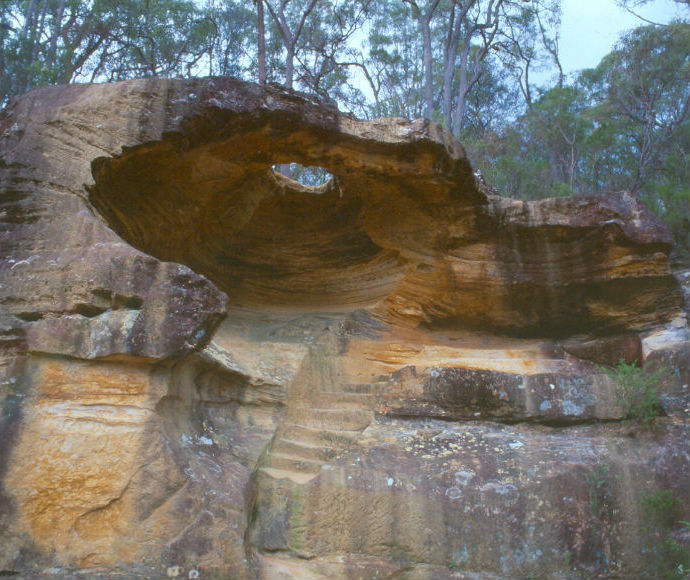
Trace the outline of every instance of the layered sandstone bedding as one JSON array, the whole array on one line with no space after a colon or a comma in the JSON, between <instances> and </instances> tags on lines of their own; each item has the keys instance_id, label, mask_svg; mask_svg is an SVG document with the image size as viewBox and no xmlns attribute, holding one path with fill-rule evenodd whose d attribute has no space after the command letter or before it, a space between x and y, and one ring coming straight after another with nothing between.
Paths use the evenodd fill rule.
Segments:
<instances>
[{"instance_id":1,"label":"layered sandstone bedding","mask_svg":"<svg viewBox=\"0 0 690 580\"><path fill-rule=\"evenodd\" d=\"M434 123L393 119L359 121L301 95L224 78L189 80L152 80L40 89L12 102L0 118L0 571L54 576L250 578L497 578L658 573L661 559L675 565L690 539L681 522L690 520L690 338L680 285L669 268L670 238L661 224L636 198L624 193L527 202L497 197L473 173L461 145ZM645 423L628 420L620 385L602 370L623 360L659 369L661 416ZM334 177L321 186L305 186L274 171L276 163L325 167ZM677 556L664 553L673 541Z\"/></svg>"}]
</instances>

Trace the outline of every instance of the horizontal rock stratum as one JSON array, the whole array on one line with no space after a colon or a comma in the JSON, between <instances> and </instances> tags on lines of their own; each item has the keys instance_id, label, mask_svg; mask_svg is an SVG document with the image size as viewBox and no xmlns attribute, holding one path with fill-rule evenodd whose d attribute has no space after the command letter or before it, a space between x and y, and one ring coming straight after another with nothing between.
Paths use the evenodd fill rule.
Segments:
<instances>
[{"instance_id":1,"label":"horizontal rock stratum","mask_svg":"<svg viewBox=\"0 0 690 580\"><path fill-rule=\"evenodd\" d=\"M690 520L690 344L681 288L669 265L671 238L647 207L626 192L528 202L498 197L475 175L459 142L435 123L395 119L357 120L308 96L225 78L185 80L158 79L37 89L11 103L0 115L0 572L67 578L82 572L103 577L181 578L488 578L663 575L669 565L682 572L690 537L681 522ZM602 370L622 360L658 369L652 421L634 421L622 386ZM303 186L272 169L287 163L324 167L334 177L320 186Z\"/></svg>"}]
</instances>

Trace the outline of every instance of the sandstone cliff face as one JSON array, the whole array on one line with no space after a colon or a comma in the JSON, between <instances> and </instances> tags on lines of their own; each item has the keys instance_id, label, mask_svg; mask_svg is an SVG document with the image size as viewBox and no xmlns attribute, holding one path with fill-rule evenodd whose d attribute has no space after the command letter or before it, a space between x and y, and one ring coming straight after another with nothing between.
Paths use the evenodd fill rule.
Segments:
<instances>
[{"instance_id":1,"label":"sandstone cliff face","mask_svg":"<svg viewBox=\"0 0 690 580\"><path fill-rule=\"evenodd\" d=\"M677 522L690 519L690 345L680 287L669 268L670 236L648 210L629 194L524 202L496 197L476 180L459 143L433 123L396 120L358 121L300 95L225 79L159 80L39 89L14 102L0 115L0 507L0 570L67 575L77 569L142 577L263 578L483 578L656 571L671 540L680 551L688 539ZM622 360L645 360L661 369L664 413L650 428L625 421L618 385L599 369ZM303 186L272 171L273 164L292 162L325 167L336 177L322 187ZM663 525L649 526L656 497L674 497Z\"/></svg>"}]
</instances>

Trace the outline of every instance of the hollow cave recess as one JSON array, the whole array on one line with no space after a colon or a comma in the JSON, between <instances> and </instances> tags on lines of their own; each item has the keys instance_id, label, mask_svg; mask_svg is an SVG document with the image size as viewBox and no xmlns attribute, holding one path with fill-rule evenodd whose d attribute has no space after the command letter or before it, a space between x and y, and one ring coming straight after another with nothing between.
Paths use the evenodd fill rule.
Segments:
<instances>
[{"instance_id":1,"label":"hollow cave recess","mask_svg":"<svg viewBox=\"0 0 690 580\"><path fill-rule=\"evenodd\" d=\"M121 157L98 160L92 165L96 182L90 193L90 201L117 234L133 246L162 260L182 263L207 277L229 296L231 305L239 307L346 311L373 305L389 295L402 276L404 265L397 250L381 247L368 233L364 198L357 193L363 184L325 168L326 182L315 185L305 185L281 174L273 166L293 161L280 159L252 162L242 154L233 160L234 140L221 144L181 152L171 143L163 141L123 153ZM310 161L301 161L305 167L316 165Z\"/></svg>"},{"instance_id":2,"label":"hollow cave recess","mask_svg":"<svg viewBox=\"0 0 690 580\"><path fill-rule=\"evenodd\" d=\"M92 162L93 184L88 195L93 206L119 236L133 246L162 260L182 263L206 277L229 296L231 309L346 312L364 308L376 311L389 323L436 328L480 329L517 336L565 337L583 333L609 333L649 326L677 307L675 283L664 267L666 248L627 237L618 224L628 202L623 198L602 209L598 200L580 201L578 207L596 217L590 226L569 222L572 211L569 200L526 202L501 198L480 190L460 144L443 136L429 138L426 124L387 122L380 125L342 119L332 127L306 123L302 118L266 113L210 117L186 135L174 133ZM319 186L304 185L276 172L273 167L292 163L323 168L334 177ZM636 283L636 296L626 291L631 274L615 271L623 267L648 273Z\"/></svg>"}]
</instances>

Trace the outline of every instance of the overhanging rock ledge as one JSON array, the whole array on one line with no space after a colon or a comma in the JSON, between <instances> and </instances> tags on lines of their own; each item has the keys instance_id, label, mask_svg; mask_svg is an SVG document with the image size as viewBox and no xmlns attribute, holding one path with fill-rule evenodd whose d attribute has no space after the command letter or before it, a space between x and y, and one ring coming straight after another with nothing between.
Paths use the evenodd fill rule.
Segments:
<instances>
[{"instance_id":1,"label":"overhanging rock ledge","mask_svg":"<svg viewBox=\"0 0 690 580\"><path fill-rule=\"evenodd\" d=\"M648 555L670 537L682 551L690 541L677 522L690 519L689 334L680 286L669 266L671 239L659 220L632 195L621 193L528 202L497 197L475 177L461 145L435 123L394 119L358 120L300 94L224 78L183 80L157 79L37 89L9 103L0 120L0 570L68 577L78 568L113 578L119 569L150 579L199 572L202 578L469 578L552 577L573 568L591 574L641 574L655 564ZM624 359L660 367L663 412L648 429L625 420L625 402L601 367ZM325 167L334 177L322 186L307 187L272 170L276 164ZM676 498L669 529L650 529L645 506L662 491Z\"/></svg>"}]
</instances>

